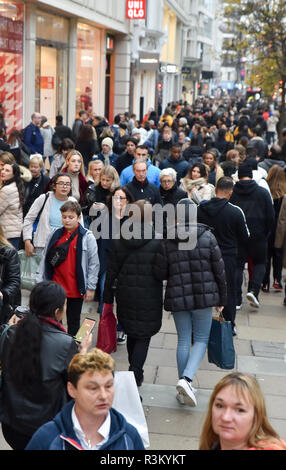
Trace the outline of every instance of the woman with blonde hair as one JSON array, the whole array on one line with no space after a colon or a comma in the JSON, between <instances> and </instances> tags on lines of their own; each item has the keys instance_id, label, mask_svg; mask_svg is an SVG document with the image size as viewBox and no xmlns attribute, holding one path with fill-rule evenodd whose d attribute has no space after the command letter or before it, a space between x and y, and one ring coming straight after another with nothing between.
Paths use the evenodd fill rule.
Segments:
<instances>
[{"instance_id":1,"label":"woman with blonde hair","mask_svg":"<svg viewBox=\"0 0 286 470\"><path fill-rule=\"evenodd\" d=\"M115 168L111 164L103 167L100 173L99 178L99 182L90 185L86 191L83 199L82 206L82 211L85 218L85 226L88 227L92 220L98 216L96 215L90 217L89 213L92 206L96 214L104 209L107 201L107 197L118 187L120 186L120 181L119 176Z\"/></svg>"},{"instance_id":2,"label":"woman with blonde hair","mask_svg":"<svg viewBox=\"0 0 286 470\"><path fill-rule=\"evenodd\" d=\"M208 182L214 186L215 186L219 179L224 176L224 172L220 165L217 162L216 154L212 151L208 151L203 154L203 163L207 165L210 169L208 176Z\"/></svg>"},{"instance_id":3,"label":"woman with blonde hair","mask_svg":"<svg viewBox=\"0 0 286 470\"><path fill-rule=\"evenodd\" d=\"M278 165L273 165L269 171L266 179L270 189L275 213L275 223L272 231L268 239L267 261L265 274L262 287L263 292L269 292L270 282L271 261L272 259L273 271L273 288L278 291L282 291L283 288L281 282L282 274L282 270L283 248L274 248L275 237L279 216L283 198L286 193L286 179L284 169Z\"/></svg>"},{"instance_id":4,"label":"woman with blonde hair","mask_svg":"<svg viewBox=\"0 0 286 470\"><path fill-rule=\"evenodd\" d=\"M88 171L86 178L89 184L98 184L99 182L100 173L104 166L104 164L100 159L96 159L89 162Z\"/></svg>"},{"instance_id":5,"label":"woman with blonde hair","mask_svg":"<svg viewBox=\"0 0 286 470\"><path fill-rule=\"evenodd\" d=\"M84 163L83 158L80 152L74 149L67 154L65 162L62 168L61 172L68 173L72 180L72 184L71 195L81 204L83 200L84 194L88 187L88 183L86 179L85 172Z\"/></svg>"},{"instance_id":6,"label":"woman with blonde hair","mask_svg":"<svg viewBox=\"0 0 286 470\"><path fill-rule=\"evenodd\" d=\"M210 398L208 410L200 439L200 443L199 450L286 450L286 444L275 431L270 424L267 417L264 397L257 381L253 376L239 372L235 372L226 376L216 385Z\"/></svg>"}]
</instances>

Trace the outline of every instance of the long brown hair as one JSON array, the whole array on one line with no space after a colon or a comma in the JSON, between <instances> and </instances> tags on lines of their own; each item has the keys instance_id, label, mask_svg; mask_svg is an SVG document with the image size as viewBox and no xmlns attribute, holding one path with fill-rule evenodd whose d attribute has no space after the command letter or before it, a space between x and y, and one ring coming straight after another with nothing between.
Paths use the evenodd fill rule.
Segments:
<instances>
[{"instance_id":1,"label":"long brown hair","mask_svg":"<svg viewBox=\"0 0 286 470\"><path fill-rule=\"evenodd\" d=\"M199 450L211 450L219 440L219 436L213 431L212 424L212 411L215 398L222 389L230 385L234 387L238 395L245 397L254 405L254 417L252 427L249 434L247 444L248 448L262 448L259 444L261 441L266 444L277 444L283 446L283 443L268 421L265 403L263 394L257 381L252 375L236 372L227 375L216 385L210 398L208 410L201 435Z\"/></svg>"},{"instance_id":2,"label":"long brown hair","mask_svg":"<svg viewBox=\"0 0 286 470\"><path fill-rule=\"evenodd\" d=\"M267 180L270 190L273 199L278 199L282 197L286 194L286 178L284 170L281 166L277 165L273 165L270 169L267 176L266 180Z\"/></svg>"}]
</instances>

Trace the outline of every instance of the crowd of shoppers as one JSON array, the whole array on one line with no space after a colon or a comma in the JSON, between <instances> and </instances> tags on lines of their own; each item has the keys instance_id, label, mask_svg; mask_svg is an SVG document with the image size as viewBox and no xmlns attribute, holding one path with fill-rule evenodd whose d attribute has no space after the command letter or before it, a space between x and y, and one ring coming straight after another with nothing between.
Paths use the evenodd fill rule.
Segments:
<instances>
[{"instance_id":1,"label":"crowd of shoppers","mask_svg":"<svg viewBox=\"0 0 286 470\"><path fill-rule=\"evenodd\" d=\"M34 112L28 127L1 140L0 171L0 255L0 278L1 324L5 323L20 301L20 268L17 251L23 245L27 257L42 253L36 286L30 297L30 314L7 330L3 354L5 386L12 391L8 408L12 410L2 421L4 435L13 448L24 448L36 429L60 412L52 423L41 429L29 448L59 448L62 437L57 435L54 425L64 418L69 420L68 435L83 447L96 448L98 436L83 440L73 434L74 412L70 407L62 409L63 400L45 405L45 386L55 379L53 375L66 373L68 362L75 353L74 337L79 327L83 301L98 300L100 316L106 304L112 304L117 316L118 344L127 343L129 370L133 371L138 388L144 380L144 367L151 339L161 328L163 306L172 313L178 337L177 352L178 381L176 386L178 403L197 406L196 392L192 382L207 349L211 326L213 307L231 322L233 335L237 334L235 322L236 311L242 307L242 276L247 262L249 279L246 297L252 307L260 308L259 292L270 292L271 260L273 264L273 289L282 291L282 266L286 265L283 255L285 232L286 184L284 152L278 143L273 114L268 114L269 123L263 109L230 99L225 102L204 98L191 105L181 102L171 103L160 117L153 110L148 112L141 123L127 113L116 115L112 124L102 117L81 110L71 129L65 125L61 116L56 117L56 126L52 127L44 116ZM48 365L37 360L29 372L34 353L46 347L45 330L61 331L65 349L69 345L63 356L54 349L53 354L60 354L64 364L60 369L52 368L53 358ZM25 408L19 413L17 395L20 384L27 383L34 368L47 368L44 383L30 381L24 393ZM169 218L163 213L163 229L158 237L155 207L173 207L173 239L167 238ZM68 390L80 415L85 416L86 411L80 410L81 397L79 388L80 378L69 380ZM182 229L187 233L191 226L196 226L196 245L185 249L180 249ZM206 441L205 430L201 448L227 448L226 439L218 434L215 441ZM26 361L19 375L15 373L21 365L20 357L29 340L23 336L29 327L33 338ZM58 289L57 299L40 294L41 285L48 290ZM66 310L68 334L62 330L61 318ZM262 446L252 439L243 441L244 446ZM29 408L36 421L24 422ZM16 354L10 354L15 341L19 346ZM42 444L46 432L51 437ZM121 417L111 415L123 425ZM163 292L163 280L168 284ZM107 224L107 234L102 231Z\"/></svg>"}]
</instances>

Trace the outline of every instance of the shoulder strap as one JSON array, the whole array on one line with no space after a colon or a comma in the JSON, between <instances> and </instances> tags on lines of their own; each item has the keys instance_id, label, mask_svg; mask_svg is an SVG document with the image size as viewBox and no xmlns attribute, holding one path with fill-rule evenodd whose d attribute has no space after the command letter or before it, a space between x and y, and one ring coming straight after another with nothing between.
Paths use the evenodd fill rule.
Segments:
<instances>
[{"instance_id":1,"label":"shoulder strap","mask_svg":"<svg viewBox=\"0 0 286 470\"><path fill-rule=\"evenodd\" d=\"M38 222L40 218L41 215L46 203L49 196L49 192L48 191L45 195L45 199L43 204L39 212L35 221L36 222Z\"/></svg>"},{"instance_id":2,"label":"shoulder strap","mask_svg":"<svg viewBox=\"0 0 286 470\"><path fill-rule=\"evenodd\" d=\"M61 246L64 245L69 246L69 245L74 238L75 238L78 233L79 235L79 226L73 233L67 241L57 246Z\"/></svg>"}]
</instances>

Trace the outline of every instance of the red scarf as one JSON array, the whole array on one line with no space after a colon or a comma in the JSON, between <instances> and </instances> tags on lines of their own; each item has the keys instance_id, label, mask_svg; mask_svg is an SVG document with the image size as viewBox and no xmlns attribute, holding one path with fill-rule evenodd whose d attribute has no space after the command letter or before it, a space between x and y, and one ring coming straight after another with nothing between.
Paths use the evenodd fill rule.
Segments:
<instances>
[{"instance_id":1,"label":"red scarf","mask_svg":"<svg viewBox=\"0 0 286 470\"><path fill-rule=\"evenodd\" d=\"M67 333L67 332L61 323L53 318L52 317L38 316L38 318L42 321L46 323L51 324L57 327L57 329L61 330L62 332Z\"/></svg>"}]
</instances>

